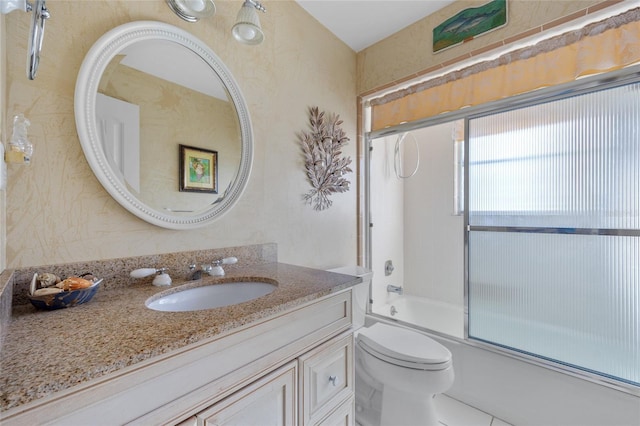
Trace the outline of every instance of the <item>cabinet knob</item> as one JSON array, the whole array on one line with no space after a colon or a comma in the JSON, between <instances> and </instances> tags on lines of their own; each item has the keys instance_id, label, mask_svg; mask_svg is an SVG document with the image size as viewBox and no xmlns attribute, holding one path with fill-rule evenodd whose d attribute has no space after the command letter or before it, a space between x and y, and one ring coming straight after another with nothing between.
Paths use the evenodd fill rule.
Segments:
<instances>
[{"instance_id":1,"label":"cabinet knob","mask_svg":"<svg viewBox=\"0 0 640 426\"><path fill-rule=\"evenodd\" d=\"M337 376L333 375L332 375L330 376L329 377L329 382L332 383L333 386L335 386L337 385L336 381L337 383Z\"/></svg>"}]
</instances>

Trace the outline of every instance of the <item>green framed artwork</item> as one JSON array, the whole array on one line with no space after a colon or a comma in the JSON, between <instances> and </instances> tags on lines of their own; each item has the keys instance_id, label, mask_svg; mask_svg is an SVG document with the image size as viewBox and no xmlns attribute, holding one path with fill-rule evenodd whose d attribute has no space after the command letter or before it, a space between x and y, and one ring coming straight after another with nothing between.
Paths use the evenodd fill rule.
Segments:
<instances>
[{"instance_id":1,"label":"green framed artwork","mask_svg":"<svg viewBox=\"0 0 640 426\"><path fill-rule=\"evenodd\" d=\"M218 161L218 153L215 151L179 144L180 156L180 163L179 165L180 181L179 191L184 192L193 192L218 193L218 181L217 177Z\"/></svg>"},{"instance_id":2,"label":"green framed artwork","mask_svg":"<svg viewBox=\"0 0 640 426\"><path fill-rule=\"evenodd\" d=\"M433 29L433 52L435 53L473 39L478 36L506 25L507 21L507 0L493 0L483 6L465 9L440 24Z\"/></svg>"}]
</instances>

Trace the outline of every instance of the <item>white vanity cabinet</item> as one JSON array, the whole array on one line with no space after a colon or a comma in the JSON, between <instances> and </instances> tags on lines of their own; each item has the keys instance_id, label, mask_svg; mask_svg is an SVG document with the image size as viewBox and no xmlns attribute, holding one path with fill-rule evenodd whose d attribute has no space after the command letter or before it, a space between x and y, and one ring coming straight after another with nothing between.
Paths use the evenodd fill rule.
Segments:
<instances>
[{"instance_id":1,"label":"white vanity cabinet","mask_svg":"<svg viewBox=\"0 0 640 426\"><path fill-rule=\"evenodd\" d=\"M179 350L149 359L92 381L71 388L3 413L2 426L33 424L68 424L211 425L280 425L353 424L353 342L351 289L346 289L290 308L262 319L232 329L213 338L191 344Z\"/></svg>"},{"instance_id":2,"label":"white vanity cabinet","mask_svg":"<svg viewBox=\"0 0 640 426\"><path fill-rule=\"evenodd\" d=\"M218 426L229 425L253 426L328 425L353 425L354 404L353 387L353 336L351 332L347 332L322 344L273 372L269 373L224 399L184 421L179 426Z\"/></svg>"}]
</instances>

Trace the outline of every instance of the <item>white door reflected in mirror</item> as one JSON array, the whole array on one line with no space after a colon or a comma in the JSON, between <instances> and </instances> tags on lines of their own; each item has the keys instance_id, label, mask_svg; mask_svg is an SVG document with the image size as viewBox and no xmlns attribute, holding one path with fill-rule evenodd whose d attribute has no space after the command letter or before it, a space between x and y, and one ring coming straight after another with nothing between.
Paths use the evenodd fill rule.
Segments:
<instances>
[{"instance_id":1,"label":"white door reflected in mirror","mask_svg":"<svg viewBox=\"0 0 640 426\"><path fill-rule=\"evenodd\" d=\"M140 107L136 105L98 93L96 99L96 119L99 133L106 158L113 171L123 184L128 185L135 193L140 193Z\"/></svg>"}]
</instances>

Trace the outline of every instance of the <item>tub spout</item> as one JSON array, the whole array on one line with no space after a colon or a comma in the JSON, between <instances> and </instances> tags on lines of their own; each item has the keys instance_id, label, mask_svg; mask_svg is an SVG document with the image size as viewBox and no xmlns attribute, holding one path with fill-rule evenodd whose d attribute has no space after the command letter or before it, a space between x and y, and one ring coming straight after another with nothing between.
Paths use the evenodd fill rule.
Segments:
<instances>
[{"instance_id":1,"label":"tub spout","mask_svg":"<svg viewBox=\"0 0 640 426\"><path fill-rule=\"evenodd\" d=\"M391 293L395 293L401 295L403 294L403 289L401 286L387 285L387 292Z\"/></svg>"}]
</instances>

